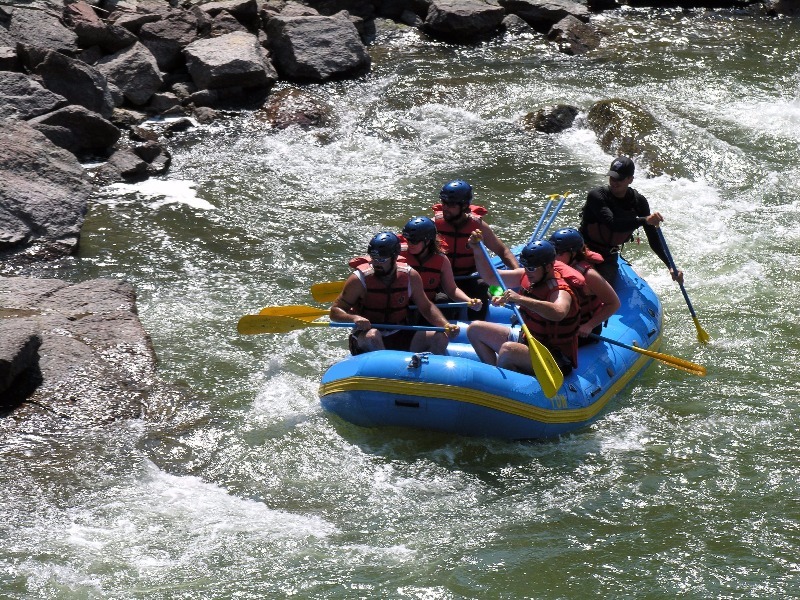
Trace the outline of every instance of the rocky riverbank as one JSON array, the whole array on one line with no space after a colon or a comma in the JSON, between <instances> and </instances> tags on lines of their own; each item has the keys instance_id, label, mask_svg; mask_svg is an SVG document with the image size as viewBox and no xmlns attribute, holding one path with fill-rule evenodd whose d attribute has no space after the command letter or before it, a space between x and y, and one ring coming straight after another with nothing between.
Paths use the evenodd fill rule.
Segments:
<instances>
[{"instance_id":1,"label":"rocky riverbank","mask_svg":"<svg viewBox=\"0 0 800 600\"><path fill-rule=\"evenodd\" d=\"M394 29L415 29L424 37L471 45L505 33L544 36L566 55L590 52L601 42L604 33L593 24L593 13L619 6L612 0L591 0L586 5L563 0L308 0L304 2L233 0L210 2L154 0L29 0L0 5L0 251L7 275L25 263L62 257L78 251L81 229L93 189L112 182L137 180L168 171L170 162L169 133L209 122L237 108L259 109L273 127L312 127L326 122L326 108L314 95L314 82L363 76L370 69L369 45L381 34ZM124 282L97 280L74 284L59 281L0 277L0 410L8 414L3 424L62 421L96 423L151 414L154 399L171 395L155 378L155 355L136 314L134 289ZM644 110L613 98L593 105L586 120L608 151L647 155L647 138L659 126ZM534 132L554 132L570 126L579 109L566 105L535 108L519 125ZM719 0L688 0L684 6L750 6L749 11L796 14L798 0L762 4ZM654 155L650 163L667 168L676 161ZM635 5L675 4L634 0Z\"/></svg>"}]
</instances>

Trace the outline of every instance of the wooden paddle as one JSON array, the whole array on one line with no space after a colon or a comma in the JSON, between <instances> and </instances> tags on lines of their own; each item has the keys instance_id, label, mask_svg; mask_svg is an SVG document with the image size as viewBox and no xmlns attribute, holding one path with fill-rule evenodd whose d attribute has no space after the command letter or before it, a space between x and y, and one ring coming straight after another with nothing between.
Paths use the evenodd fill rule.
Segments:
<instances>
[{"instance_id":1,"label":"wooden paddle","mask_svg":"<svg viewBox=\"0 0 800 600\"><path fill-rule=\"evenodd\" d=\"M300 329L315 327L333 327L354 328L353 322L342 322L310 321L299 318L277 315L260 315L246 315L240 318L237 325L237 331L241 334L286 333ZM372 327L377 329L396 330L430 331L445 332L445 327L384 324L373 324Z\"/></svg>"},{"instance_id":2,"label":"wooden paddle","mask_svg":"<svg viewBox=\"0 0 800 600\"><path fill-rule=\"evenodd\" d=\"M595 334L589 334L590 337L648 356L675 368L680 369L698 376L705 377L707 372L704 366L675 357L668 355L644 349L634 345L625 344L625 343Z\"/></svg>"},{"instance_id":3,"label":"wooden paddle","mask_svg":"<svg viewBox=\"0 0 800 600\"><path fill-rule=\"evenodd\" d=\"M696 328L698 341L705 344L710 340L710 336L702 327L689 298L683 283L679 283L682 294L688 307ZM656 229L663 248L667 257L670 269L677 273L677 269L668 247L662 231L660 227L657 227Z\"/></svg>"},{"instance_id":4,"label":"wooden paddle","mask_svg":"<svg viewBox=\"0 0 800 600\"><path fill-rule=\"evenodd\" d=\"M531 335L516 305L511 303L511 307L520 323L527 340L532 369L546 397L553 398L563 383L563 374L549 350ZM503 292L507 289L491 259L482 240L479 245Z\"/></svg>"}]
</instances>

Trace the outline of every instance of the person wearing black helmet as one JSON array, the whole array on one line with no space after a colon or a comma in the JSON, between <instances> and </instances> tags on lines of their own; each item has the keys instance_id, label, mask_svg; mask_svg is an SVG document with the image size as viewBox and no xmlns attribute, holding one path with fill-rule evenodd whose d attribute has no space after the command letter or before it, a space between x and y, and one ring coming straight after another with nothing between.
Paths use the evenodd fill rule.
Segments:
<instances>
[{"instance_id":1,"label":"person wearing black helmet","mask_svg":"<svg viewBox=\"0 0 800 600\"><path fill-rule=\"evenodd\" d=\"M659 212L651 212L647 199L630 186L634 178L635 165L631 159L625 156L619 156L612 161L608 174L609 185L593 189L588 193L586 202L582 210L579 229L589 249L600 254L604 260L596 269L612 286L616 281L618 270L618 255L623 244L631 239L633 232L641 226L644 230L650 246L669 269L668 258L655 229L665 220ZM670 268L671 279L683 283L683 273L679 270L674 271Z\"/></svg>"},{"instance_id":2,"label":"person wearing black helmet","mask_svg":"<svg viewBox=\"0 0 800 600\"><path fill-rule=\"evenodd\" d=\"M588 338L590 333L601 334L603 323L620 308L620 300L613 288L598 272L596 267L603 262L603 257L587 248L579 231L574 228L564 228L555 232L549 239L556 252L556 267L569 284L572 278L558 267L563 264L575 271L582 280L583 285L572 287L579 301L581 313L578 333L580 345L596 342L595 338Z\"/></svg>"},{"instance_id":3,"label":"person wearing black helmet","mask_svg":"<svg viewBox=\"0 0 800 600\"><path fill-rule=\"evenodd\" d=\"M476 271L475 261L468 240L471 233L476 230L480 230L486 246L502 259L503 263L509 268L517 268L519 264L510 250L495 234L489 225L481 219L487 212L484 207L472 205L473 195L472 185L463 180L453 180L446 183L440 191L440 203L433 206L435 225L442 239L443 249L450 262L459 287L470 297L487 298L488 285L484 281L467 277ZM484 306L474 318L484 319L488 308L488 303L484 302Z\"/></svg>"},{"instance_id":4,"label":"person wearing black helmet","mask_svg":"<svg viewBox=\"0 0 800 600\"><path fill-rule=\"evenodd\" d=\"M342 292L332 305L329 315L332 321L353 323L355 330L350 337L349 344L352 355L385 349L444 354L450 338L458 336L459 327L449 323L438 309L426 296L421 276L407 264L398 262L401 246L399 238L393 232L382 232L373 237L368 246L367 253L372 260L358 266L345 282ZM420 314L435 326L445 327L445 332L374 329L371 323L392 324L398 325L407 323L408 311L410 303L416 304Z\"/></svg>"},{"instance_id":5,"label":"person wearing black helmet","mask_svg":"<svg viewBox=\"0 0 800 600\"><path fill-rule=\"evenodd\" d=\"M511 302L517 305L530 333L550 351L565 376L577 366L578 330L580 323L580 306L574 291L556 271L554 265L556 257L555 249L549 241L537 240L526 245L521 251L519 261L521 266L515 269L497 271L507 289L502 295L492 298L492 303L501 306ZM520 331L503 324L483 321L473 321L467 331L468 338L482 362L523 373L533 374L528 347ZM475 231L470 238L471 245L476 246L475 258L480 275L492 285L498 284L484 253L478 246L481 232Z\"/></svg>"},{"instance_id":6,"label":"person wearing black helmet","mask_svg":"<svg viewBox=\"0 0 800 600\"><path fill-rule=\"evenodd\" d=\"M421 216L411 218L402 229L402 236L406 241L407 249L401 250L400 257L420 274L427 297L433 302L465 302L473 311L482 309L482 300L478 298L471 298L456 285L450 262L442 252L440 239L434 222L428 217Z\"/></svg>"}]
</instances>

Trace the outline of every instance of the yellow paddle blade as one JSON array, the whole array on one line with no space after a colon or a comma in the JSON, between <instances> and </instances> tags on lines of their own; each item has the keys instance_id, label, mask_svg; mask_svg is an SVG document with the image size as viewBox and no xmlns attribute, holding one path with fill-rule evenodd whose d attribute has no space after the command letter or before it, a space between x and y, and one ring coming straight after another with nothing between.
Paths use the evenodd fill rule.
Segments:
<instances>
[{"instance_id":1,"label":"yellow paddle blade","mask_svg":"<svg viewBox=\"0 0 800 600\"><path fill-rule=\"evenodd\" d=\"M313 321L329 314L329 310L311 306L301 305L289 305L285 306L268 307L262 308L259 314L264 315L281 316L290 317L307 321Z\"/></svg>"},{"instance_id":2,"label":"yellow paddle blade","mask_svg":"<svg viewBox=\"0 0 800 600\"><path fill-rule=\"evenodd\" d=\"M548 398L554 397L563 383L563 374L554 359L551 353L537 340L533 337L524 322L522 328L528 342L529 353L531 360L531 366L544 394Z\"/></svg>"},{"instance_id":3,"label":"yellow paddle blade","mask_svg":"<svg viewBox=\"0 0 800 600\"><path fill-rule=\"evenodd\" d=\"M241 334L286 333L300 329L311 327L328 327L331 325L327 322L315 322L286 316L272 315L245 315L239 319L237 326L237 331Z\"/></svg>"},{"instance_id":4,"label":"yellow paddle blade","mask_svg":"<svg viewBox=\"0 0 800 600\"><path fill-rule=\"evenodd\" d=\"M344 287L345 281L333 281L331 282L325 282L312 285L311 289L312 296L316 302L324 303L333 302L341 293Z\"/></svg>"},{"instance_id":5,"label":"yellow paddle blade","mask_svg":"<svg viewBox=\"0 0 800 600\"><path fill-rule=\"evenodd\" d=\"M705 344L710 340L709 334L703 329L699 322L699 320L695 315L693 318L695 326L697 330L697 337L698 341Z\"/></svg>"},{"instance_id":6,"label":"yellow paddle blade","mask_svg":"<svg viewBox=\"0 0 800 600\"><path fill-rule=\"evenodd\" d=\"M702 377L706 376L707 371L704 366L682 359L669 355L644 349L634 345L629 346L630 349L676 368L690 373Z\"/></svg>"}]
</instances>

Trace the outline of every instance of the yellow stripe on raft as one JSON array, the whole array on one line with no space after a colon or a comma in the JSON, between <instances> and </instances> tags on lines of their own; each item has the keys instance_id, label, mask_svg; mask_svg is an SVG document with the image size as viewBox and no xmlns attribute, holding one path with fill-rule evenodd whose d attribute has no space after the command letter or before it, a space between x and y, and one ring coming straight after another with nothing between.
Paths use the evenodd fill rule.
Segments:
<instances>
[{"instance_id":1,"label":"yellow stripe on raft","mask_svg":"<svg viewBox=\"0 0 800 600\"><path fill-rule=\"evenodd\" d=\"M320 397L332 394L356 391L365 391L450 400L472 404L544 423L569 423L586 421L597 415L615 394L619 392L651 358L642 355L623 376L600 397L588 407L575 409L543 408L501 396L458 386L415 381L368 377L351 377L326 384L321 384L319 390ZM558 395L552 399L555 403L559 399ZM652 346L658 346L658 340Z\"/></svg>"}]
</instances>

